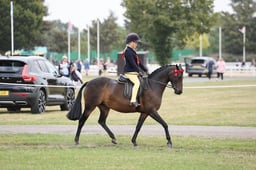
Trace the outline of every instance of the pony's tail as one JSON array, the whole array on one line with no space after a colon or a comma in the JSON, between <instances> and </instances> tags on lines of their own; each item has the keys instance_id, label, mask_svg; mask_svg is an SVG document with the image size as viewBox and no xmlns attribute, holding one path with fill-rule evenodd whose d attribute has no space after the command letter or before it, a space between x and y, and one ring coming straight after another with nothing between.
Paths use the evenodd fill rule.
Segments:
<instances>
[{"instance_id":1,"label":"pony's tail","mask_svg":"<svg viewBox=\"0 0 256 170\"><path fill-rule=\"evenodd\" d=\"M83 89L87 84L89 82L87 82L83 84L80 89L77 96L74 104L71 109L66 116L69 120L79 120L82 114L82 109L81 98Z\"/></svg>"}]
</instances>

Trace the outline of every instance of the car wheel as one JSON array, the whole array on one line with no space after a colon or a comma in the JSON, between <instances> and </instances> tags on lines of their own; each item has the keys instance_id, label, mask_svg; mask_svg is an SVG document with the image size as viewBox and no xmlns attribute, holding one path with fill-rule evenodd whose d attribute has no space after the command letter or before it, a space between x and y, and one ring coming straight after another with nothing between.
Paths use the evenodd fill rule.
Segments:
<instances>
[{"instance_id":1,"label":"car wheel","mask_svg":"<svg viewBox=\"0 0 256 170\"><path fill-rule=\"evenodd\" d=\"M41 90L40 90L37 97L35 102L32 104L31 108L31 112L34 113L41 113L45 112L46 102L46 98L45 93Z\"/></svg>"},{"instance_id":2,"label":"car wheel","mask_svg":"<svg viewBox=\"0 0 256 170\"><path fill-rule=\"evenodd\" d=\"M75 93L74 89L69 88L68 87L66 96L65 100L66 100L64 104L60 105L60 107L62 111L66 110L70 110L72 107L74 103L75 99Z\"/></svg>"},{"instance_id":3,"label":"car wheel","mask_svg":"<svg viewBox=\"0 0 256 170\"><path fill-rule=\"evenodd\" d=\"M199 77L202 77L202 74L198 74Z\"/></svg>"},{"instance_id":4,"label":"car wheel","mask_svg":"<svg viewBox=\"0 0 256 170\"><path fill-rule=\"evenodd\" d=\"M12 112L12 113L16 112L20 112L21 108L19 107L7 107L8 112Z\"/></svg>"},{"instance_id":5,"label":"car wheel","mask_svg":"<svg viewBox=\"0 0 256 170\"><path fill-rule=\"evenodd\" d=\"M192 78L192 74L188 74L190 78L191 76Z\"/></svg>"}]
</instances>

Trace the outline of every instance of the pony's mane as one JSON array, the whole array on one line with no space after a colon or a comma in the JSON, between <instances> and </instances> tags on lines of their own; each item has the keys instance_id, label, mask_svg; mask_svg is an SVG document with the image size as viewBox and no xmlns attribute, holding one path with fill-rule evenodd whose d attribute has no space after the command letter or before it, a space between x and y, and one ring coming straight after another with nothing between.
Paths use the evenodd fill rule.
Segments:
<instances>
[{"instance_id":1,"label":"pony's mane","mask_svg":"<svg viewBox=\"0 0 256 170\"><path fill-rule=\"evenodd\" d=\"M165 65L160 67L152 72L149 76L149 78L153 75L163 70L167 67L173 66L175 65L167 64L169 65Z\"/></svg>"}]
</instances>

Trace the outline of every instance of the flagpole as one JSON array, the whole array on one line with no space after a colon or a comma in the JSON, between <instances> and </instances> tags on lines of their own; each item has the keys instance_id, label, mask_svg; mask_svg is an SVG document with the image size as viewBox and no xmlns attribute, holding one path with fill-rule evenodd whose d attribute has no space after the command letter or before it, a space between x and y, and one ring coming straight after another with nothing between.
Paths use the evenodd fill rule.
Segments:
<instances>
[{"instance_id":1,"label":"flagpole","mask_svg":"<svg viewBox=\"0 0 256 170\"><path fill-rule=\"evenodd\" d=\"M71 47L70 42L70 34L72 30L72 24L69 20L68 25L68 61L70 62L71 58L70 51L71 51L70 48L71 48L70 45Z\"/></svg>"},{"instance_id":2,"label":"flagpole","mask_svg":"<svg viewBox=\"0 0 256 170\"><path fill-rule=\"evenodd\" d=\"M243 35L243 63L247 62L246 61L245 56L246 55L245 48L246 34L246 27L244 26L240 29L239 30Z\"/></svg>"},{"instance_id":3,"label":"flagpole","mask_svg":"<svg viewBox=\"0 0 256 170\"><path fill-rule=\"evenodd\" d=\"M100 48L100 41L99 34L100 36L99 29L99 19L97 19L97 64L99 68L99 62Z\"/></svg>"},{"instance_id":4,"label":"flagpole","mask_svg":"<svg viewBox=\"0 0 256 170\"><path fill-rule=\"evenodd\" d=\"M199 44L200 42L199 46L200 44L199 51L199 56L202 57L202 34L203 34L200 29L199 42L200 40ZM203 24L201 21L201 26L202 28Z\"/></svg>"},{"instance_id":5,"label":"flagpole","mask_svg":"<svg viewBox=\"0 0 256 170\"><path fill-rule=\"evenodd\" d=\"M219 58L222 58L222 29L223 28L219 27Z\"/></svg>"},{"instance_id":6,"label":"flagpole","mask_svg":"<svg viewBox=\"0 0 256 170\"><path fill-rule=\"evenodd\" d=\"M246 27L244 27L243 40L243 61L245 64L246 59L245 61L245 45L246 31Z\"/></svg>"},{"instance_id":7,"label":"flagpole","mask_svg":"<svg viewBox=\"0 0 256 170\"><path fill-rule=\"evenodd\" d=\"M87 26L87 44L88 48L87 49L88 61L90 64L90 28L88 24Z\"/></svg>"},{"instance_id":8,"label":"flagpole","mask_svg":"<svg viewBox=\"0 0 256 170\"><path fill-rule=\"evenodd\" d=\"M14 51L14 35L13 20L13 3L11 0L10 5L10 9L11 23L11 57L13 55Z\"/></svg>"},{"instance_id":9,"label":"flagpole","mask_svg":"<svg viewBox=\"0 0 256 170\"><path fill-rule=\"evenodd\" d=\"M199 39L200 41L199 54L200 57L202 57L202 34L200 33Z\"/></svg>"},{"instance_id":10,"label":"flagpole","mask_svg":"<svg viewBox=\"0 0 256 170\"><path fill-rule=\"evenodd\" d=\"M68 30L68 60L70 63L70 30Z\"/></svg>"},{"instance_id":11,"label":"flagpole","mask_svg":"<svg viewBox=\"0 0 256 170\"><path fill-rule=\"evenodd\" d=\"M80 29L78 27L78 60L82 59L81 58L80 53Z\"/></svg>"}]
</instances>

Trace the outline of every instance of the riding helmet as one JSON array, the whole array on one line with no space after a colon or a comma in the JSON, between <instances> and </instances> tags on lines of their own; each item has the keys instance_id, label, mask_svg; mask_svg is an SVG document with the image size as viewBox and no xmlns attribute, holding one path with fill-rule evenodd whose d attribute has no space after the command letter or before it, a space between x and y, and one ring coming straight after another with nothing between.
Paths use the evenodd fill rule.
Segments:
<instances>
[{"instance_id":1,"label":"riding helmet","mask_svg":"<svg viewBox=\"0 0 256 170\"><path fill-rule=\"evenodd\" d=\"M126 44L127 44L133 41L134 42L141 42L140 38L137 33L129 33L127 36L126 40Z\"/></svg>"}]
</instances>

